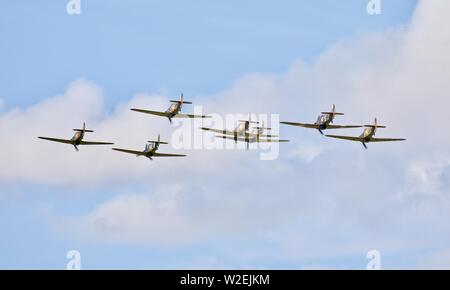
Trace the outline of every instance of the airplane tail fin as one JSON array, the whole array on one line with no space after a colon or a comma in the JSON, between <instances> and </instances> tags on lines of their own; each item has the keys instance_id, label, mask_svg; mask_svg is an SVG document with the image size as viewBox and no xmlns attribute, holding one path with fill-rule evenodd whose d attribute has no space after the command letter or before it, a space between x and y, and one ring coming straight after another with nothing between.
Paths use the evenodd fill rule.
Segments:
<instances>
[{"instance_id":1,"label":"airplane tail fin","mask_svg":"<svg viewBox=\"0 0 450 290\"><path fill-rule=\"evenodd\" d=\"M170 102L175 103L188 104L192 104L192 102L188 101L184 101L184 98L183 93L181 93L180 100L170 100Z\"/></svg>"},{"instance_id":2,"label":"airplane tail fin","mask_svg":"<svg viewBox=\"0 0 450 290\"><path fill-rule=\"evenodd\" d=\"M244 123L245 123L245 129L246 131L249 130L249 125L252 124L258 124L260 123L256 121L252 121L251 119L251 115L249 112L249 119L247 120L239 120L239 122Z\"/></svg>"},{"instance_id":3,"label":"airplane tail fin","mask_svg":"<svg viewBox=\"0 0 450 290\"><path fill-rule=\"evenodd\" d=\"M373 125L364 125L364 127L371 128L386 128L386 126L380 125L379 126L377 118L375 118L374 123Z\"/></svg>"},{"instance_id":4,"label":"airplane tail fin","mask_svg":"<svg viewBox=\"0 0 450 290\"><path fill-rule=\"evenodd\" d=\"M160 134L158 135L158 139L157 141L153 141L151 140L146 142L157 144L165 144L165 145L169 144L169 143L162 141L160 141Z\"/></svg>"},{"instance_id":5,"label":"airplane tail fin","mask_svg":"<svg viewBox=\"0 0 450 290\"><path fill-rule=\"evenodd\" d=\"M83 126L83 128L81 129L73 129L73 131L80 132L89 132L91 133L95 131L86 129L86 126L84 121Z\"/></svg>"},{"instance_id":6,"label":"airplane tail fin","mask_svg":"<svg viewBox=\"0 0 450 290\"><path fill-rule=\"evenodd\" d=\"M269 127L265 127L264 125L264 121L263 120L261 126L253 127L256 129L261 130L265 130L270 131L273 129Z\"/></svg>"},{"instance_id":7,"label":"airplane tail fin","mask_svg":"<svg viewBox=\"0 0 450 290\"><path fill-rule=\"evenodd\" d=\"M321 112L322 114L327 115L344 115L344 113L342 113L336 112L336 108L335 104L333 104L331 112Z\"/></svg>"}]
</instances>

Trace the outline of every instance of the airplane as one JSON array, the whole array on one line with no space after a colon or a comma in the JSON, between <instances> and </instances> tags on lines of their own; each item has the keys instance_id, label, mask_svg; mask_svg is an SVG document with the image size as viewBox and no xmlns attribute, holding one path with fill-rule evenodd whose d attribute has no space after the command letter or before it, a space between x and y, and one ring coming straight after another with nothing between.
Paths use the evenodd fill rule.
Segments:
<instances>
[{"instance_id":1,"label":"airplane","mask_svg":"<svg viewBox=\"0 0 450 290\"><path fill-rule=\"evenodd\" d=\"M73 145L76 151L79 151L78 146L81 145L111 145L115 143L105 142L104 142L82 141L86 132L95 132L92 130L87 130L84 122L83 124L83 128L81 129L74 129L72 130L76 132L73 137L69 140L65 139L61 139L46 137L37 137L40 139L56 142L62 143L69 144Z\"/></svg>"},{"instance_id":2,"label":"airplane","mask_svg":"<svg viewBox=\"0 0 450 290\"><path fill-rule=\"evenodd\" d=\"M374 137L378 128L386 128L386 126L384 126L378 125L377 118L375 118L375 121L374 125L365 125L366 129L364 129L363 133L358 137L343 136L335 135L324 135L328 137L340 139L360 142L362 143L365 149L367 149L367 147L366 143L375 142L385 142L400 141L404 141L407 139L399 138L374 138Z\"/></svg>"},{"instance_id":3,"label":"airplane","mask_svg":"<svg viewBox=\"0 0 450 290\"><path fill-rule=\"evenodd\" d=\"M151 160L153 160L153 157L184 157L188 155L174 154L159 153L155 152L158 150L160 144L167 144L169 143L160 141L160 135L158 135L158 140L156 141L146 141L148 142L145 146L145 147L144 151L137 151L125 149L116 148L112 148L112 150L136 155L137 157L142 156L149 158Z\"/></svg>"},{"instance_id":4,"label":"airplane","mask_svg":"<svg viewBox=\"0 0 450 290\"><path fill-rule=\"evenodd\" d=\"M336 116L344 115L344 113L340 113L336 112L336 108L334 104L333 104L331 112L323 112L319 115L317 120L314 124L302 123L284 122L280 122L280 123L293 126L297 126L302 127L316 129L323 135L323 130L332 129L356 128L360 128L364 126L356 125L333 125L334 120Z\"/></svg>"},{"instance_id":5,"label":"airplane","mask_svg":"<svg viewBox=\"0 0 450 290\"><path fill-rule=\"evenodd\" d=\"M265 135L263 134L266 130L269 131L272 129L264 127L264 122L262 122L262 126L254 127L252 131L253 132L247 132L241 137L236 136L216 135L217 138L220 138L233 140L242 142L246 142L247 147L247 151L249 148L249 144L252 143L269 143L276 142L280 143L289 142L289 140L269 139L270 138L264 139L259 138L262 136L276 136L274 135Z\"/></svg>"},{"instance_id":6,"label":"airplane","mask_svg":"<svg viewBox=\"0 0 450 290\"><path fill-rule=\"evenodd\" d=\"M141 109L134 108L130 109L133 111L159 116L166 117L168 118L170 123L172 123L172 118L210 118L210 116L200 115L185 114L181 114L180 112L182 108L183 104L192 104L192 102L184 101L184 99L183 92L180 97L180 100L170 100L171 104L169 108L165 111L164 112L158 111L153 111Z\"/></svg>"},{"instance_id":7,"label":"airplane","mask_svg":"<svg viewBox=\"0 0 450 290\"><path fill-rule=\"evenodd\" d=\"M259 124L259 122L251 121L251 116L250 114L249 120L240 120L238 121L239 123L237 127L233 130L232 131L224 129L224 130L210 128L202 127L200 129L217 133L225 135L231 135L235 141L236 144L238 140L238 137L247 137L255 135L257 134L252 133L247 132L250 128L250 124ZM268 137L266 138L275 137L279 137L276 135L259 134L259 137Z\"/></svg>"}]
</instances>

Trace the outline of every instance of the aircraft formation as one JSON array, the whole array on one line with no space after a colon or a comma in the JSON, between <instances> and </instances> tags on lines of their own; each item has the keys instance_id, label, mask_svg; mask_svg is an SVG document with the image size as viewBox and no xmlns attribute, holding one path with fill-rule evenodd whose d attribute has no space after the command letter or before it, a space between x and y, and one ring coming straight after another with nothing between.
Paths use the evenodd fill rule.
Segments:
<instances>
[{"instance_id":1,"label":"aircraft formation","mask_svg":"<svg viewBox=\"0 0 450 290\"><path fill-rule=\"evenodd\" d=\"M318 117L316 122L312 123L280 122L282 124L318 130L323 135L330 138L359 142L367 149L367 143L378 142L385 142L404 141L407 139L401 138L378 138L374 137L378 128L386 128L386 126L379 125L376 117L373 125L334 125L334 118L345 114L336 112L336 107L334 103L330 112L322 112ZM216 138L228 139L236 142L245 142L248 150L250 143L268 143L275 142L282 143L289 142L289 140L279 139L272 139L280 136L270 134L271 128L265 127L263 122L261 123L251 120L251 114L248 120L240 120L236 128L232 130L201 127L200 129L218 134ZM192 104L192 102L185 101L182 93L179 100L170 100L171 104L169 108L165 111L157 111L135 108L130 109L133 111L167 118L171 124L173 118L210 118L210 116L204 115L183 114L181 111L184 104ZM143 156L151 160L155 157L183 157L188 156L183 154L161 153L157 152L161 144L169 144L160 140L159 134L156 141L147 141L143 151L118 148L112 148L114 151L131 154L137 156ZM49 137L38 137L39 139L72 145L79 152L78 146L85 145L113 145L113 142L84 141L85 133L92 133L95 131L86 129L85 122L81 129L72 129L76 132L71 139L64 139ZM324 134L324 130L356 128L364 128L363 133L359 136L330 135Z\"/></svg>"}]
</instances>

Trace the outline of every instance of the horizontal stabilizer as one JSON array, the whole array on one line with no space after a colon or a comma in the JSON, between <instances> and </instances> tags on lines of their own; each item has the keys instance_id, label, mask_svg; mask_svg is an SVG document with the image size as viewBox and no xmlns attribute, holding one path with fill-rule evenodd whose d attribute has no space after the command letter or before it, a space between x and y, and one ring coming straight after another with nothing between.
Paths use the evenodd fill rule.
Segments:
<instances>
[{"instance_id":1,"label":"horizontal stabilizer","mask_svg":"<svg viewBox=\"0 0 450 290\"><path fill-rule=\"evenodd\" d=\"M331 112L321 112L321 114L328 115L334 115L332 114L337 115L344 115L344 113L340 113L334 112L335 113Z\"/></svg>"},{"instance_id":2,"label":"horizontal stabilizer","mask_svg":"<svg viewBox=\"0 0 450 290\"><path fill-rule=\"evenodd\" d=\"M264 127L255 127L255 129L261 129L268 130L268 131L272 130L272 128Z\"/></svg>"},{"instance_id":3,"label":"horizontal stabilizer","mask_svg":"<svg viewBox=\"0 0 450 290\"><path fill-rule=\"evenodd\" d=\"M73 131L80 132L84 132L82 131L87 132L91 132L89 133L95 132L93 130L89 130L85 129L87 130L79 129L73 129Z\"/></svg>"},{"instance_id":4,"label":"horizontal stabilizer","mask_svg":"<svg viewBox=\"0 0 450 290\"><path fill-rule=\"evenodd\" d=\"M170 102L175 103L190 104L192 104L192 102L188 101L184 101L174 100L170 100Z\"/></svg>"},{"instance_id":5,"label":"horizontal stabilizer","mask_svg":"<svg viewBox=\"0 0 450 290\"><path fill-rule=\"evenodd\" d=\"M253 124L259 124L259 122L253 121L243 120L239 120L239 122L247 122Z\"/></svg>"},{"instance_id":6,"label":"horizontal stabilizer","mask_svg":"<svg viewBox=\"0 0 450 290\"><path fill-rule=\"evenodd\" d=\"M152 143L156 143L168 145L169 143L161 141L148 141L146 142Z\"/></svg>"}]
</instances>

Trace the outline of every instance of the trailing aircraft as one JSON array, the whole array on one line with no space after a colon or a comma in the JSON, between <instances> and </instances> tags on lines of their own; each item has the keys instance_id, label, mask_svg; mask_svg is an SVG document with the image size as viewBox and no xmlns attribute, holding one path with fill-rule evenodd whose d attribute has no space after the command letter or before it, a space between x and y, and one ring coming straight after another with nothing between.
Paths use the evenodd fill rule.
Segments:
<instances>
[{"instance_id":1,"label":"trailing aircraft","mask_svg":"<svg viewBox=\"0 0 450 290\"><path fill-rule=\"evenodd\" d=\"M159 145L162 144L167 144L169 143L160 141L160 135L158 135L158 137L157 141L147 141L147 143L143 151L138 151L125 149L117 148L112 148L112 150L132 154L138 156L143 156L148 158L153 161L153 157L184 157L187 155L178 154L158 153L157 150L159 149Z\"/></svg>"},{"instance_id":2,"label":"trailing aircraft","mask_svg":"<svg viewBox=\"0 0 450 290\"><path fill-rule=\"evenodd\" d=\"M111 145L115 143L106 142L86 141L83 140L85 135L85 133L89 132L90 133L95 131L86 129L85 123L83 123L83 128L81 129L72 129L76 132L74 135L71 139L62 139L47 137L37 137L40 139L56 142L68 144L73 145L76 151L79 151L78 146L81 145Z\"/></svg>"},{"instance_id":3,"label":"trailing aircraft","mask_svg":"<svg viewBox=\"0 0 450 290\"><path fill-rule=\"evenodd\" d=\"M164 112L160 111L154 111L142 109L134 108L131 109L132 111L159 116L168 118L170 123L172 123L172 119L175 118L209 118L210 116L203 115L183 114L180 113L183 106L183 104L192 104L192 102L186 101L184 101L184 97L182 93L179 100L170 100L171 104L169 108L165 111Z\"/></svg>"},{"instance_id":4,"label":"trailing aircraft","mask_svg":"<svg viewBox=\"0 0 450 290\"><path fill-rule=\"evenodd\" d=\"M329 129L333 129L356 128L360 128L364 126L356 125L334 125L333 123L336 116L344 115L344 113L340 113L336 112L336 108L334 103L330 112L322 112L318 117L317 121L313 124L309 123L302 123L284 122L280 122L280 123L293 126L297 126L306 128L317 129L323 136L323 131Z\"/></svg>"},{"instance_id":5,"label":"trailing aircraft","mask_svg":"<svg viewBox=\"0 0 450 290\"><path fill-rule=\"evenodd\" d=\"M361 142L365 149L367 149L367 147L366 143L377 142L387 142L400 141L404 141L407 139L399 138L376 138L374 137L376 133L378 128L386 128L386 126L384 126L378 125L377 118L375 118L375 121L373 125L364 125L364 127L366 127L361 135L357 137L346 136L332 135L325 135L328 137L345 140Z\"/></svg>"}]
</instances>

